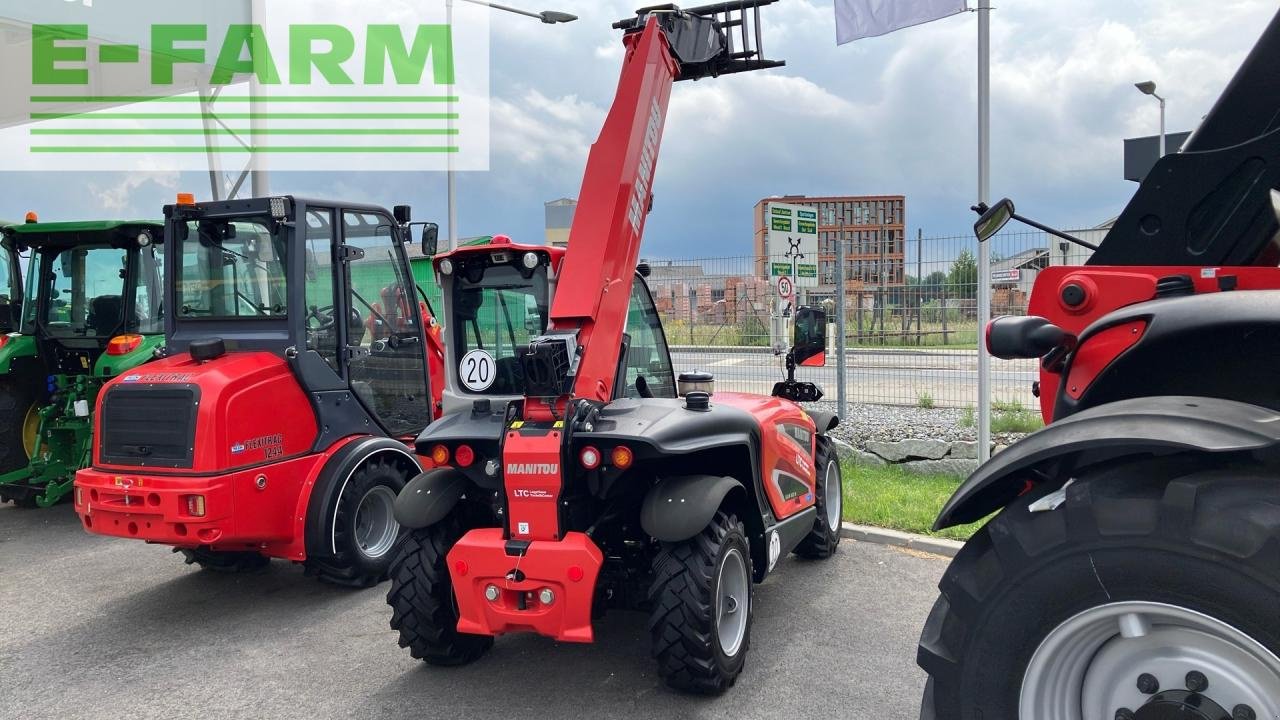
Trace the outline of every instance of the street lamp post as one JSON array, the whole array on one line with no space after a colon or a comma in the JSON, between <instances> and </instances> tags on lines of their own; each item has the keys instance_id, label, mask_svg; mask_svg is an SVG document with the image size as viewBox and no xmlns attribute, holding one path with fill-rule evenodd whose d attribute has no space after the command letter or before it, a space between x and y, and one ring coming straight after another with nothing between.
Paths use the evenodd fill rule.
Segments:
<instances>
[{"instance_id":1,"label":"street lamp post","mask_svg":"<svg viewBox=\"0 0 1280 720\"><path fill-rule=\"evenodd\" d=\"M456 194L456 173L453 153L447 153L447 207L448 241L450 250L456 249L458 245ZM483 0L461 0L469 3L537 19L546 24L568 23L576 20L578 16L557 11L532 12ZM451 94L446 110L447 116L447 131L452 142L454 105ZM446 23L451 29L453 22L453 8L454 0L446 0Z\"/></svg>"},{"instance_id":2,"label":"street lamp post","mask_svg":"<svg viewBox=\"0 0 1280 720\"><path fill-rule=\"evenodd\" d=\"M1164 98L1156 93L1156 85L1154 81L1143 81L1145 82L1136 83L1135 87L1140 90L1143 94L1152 96L1158 100L1160 113L1159 152L1159 157L1164 157L1166 153L1166 143L1165 114L1166 102Z\"/></svg>"}]
</instances>

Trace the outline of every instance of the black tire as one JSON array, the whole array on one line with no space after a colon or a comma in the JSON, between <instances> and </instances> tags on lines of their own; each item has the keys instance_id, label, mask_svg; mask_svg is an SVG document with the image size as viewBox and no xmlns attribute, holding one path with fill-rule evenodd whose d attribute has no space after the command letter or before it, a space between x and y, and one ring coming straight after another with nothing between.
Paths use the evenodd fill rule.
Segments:
<instances>
[{"instance_id":1,"label":"black tire","mask_svg":"<svg viewBox=\"0 0 1280 720\"><path fill-rule=\"evenodd\" d=\"M30 462L23 438L25 421L31 408L40 401L37 390L35 379L24 374L19 376L12 375L0 377L0 474L8 473L24 467Z\"/></svg>"},{"instance_id":2,"label":"black tire","mask_svg":"<svg viewBox=\"0 0 1280 720\"><path fill-rule=\"evenodd\" d=\"M361 502L368 494L380 488L390 491L391 502L409 479L409 473L401 464L383 454L374 456L357 469L340 489L341 495L335 505L334 517L326 518L322 535L325 541L323 547L308 549L308 558L305 563L306 572L326 582L349 587L365 588L379 584L386 579L398 544L406 533L396 523L395 538L391 544L372 554L361 546L361 536L357 529L357 522L362 519L357 512ZM388 517L385 522L395 523L394 517Z\"/></svg>"},{"instance_id":3,"label":"black tire","mask_svg":"<svg viewBox=\"0 0 1280 720\"><path fill-rule=\"evenodd\" d=\"M390 627L398 632L400 647L409 649L412 657L436 666L457 666L475 662L493 646L494 637L465 634L456 631L459 617L446 558L448 551L462 535L461 525L453 517L427 528L412 531L404 538L392 566L390 588L386 598L393 611Z\"/></svg>"},{"instance_id":4,"label":"black tire","mask_svg":"<svg viewBox=\"0 0 1280 720\"><path fill-rule=\"evenodd\" d=\"M940 582L941 594L929 617L918 647L918 663L929 673L921 719L1017 718L1019 698L1029 661L1046 636L1065 621L1091 608L1122 601L1158 602L1204 613L1242 631L1280 655L1280 492L1274 473L1231 471L1179 472L1174 464L1131 466L1080 480L1068 488L1065 504L1055 510L1030 513L1028 506L1046 491L1033 492L1015 502L979 531L963 548Z\"/></svg>"},{"instance_id":5,"label":"black tire","mask_svg":"<svg viewBox=\"0 0 1280 720\"><path fill-rule=\"evenodd\" d=\"M185 549L174 548L174 551L182 554L187 565L196 564L203 570L221 573L234 574L249 572L260 570L268 566L271 559L256 552L246 551L215 551L207 548Z\"/></svg>"},{"instance_id":6,"label":"black tire","mask_svg":"<svg viewBox=\"0 0 1280 720\"><path fill-rule=\"evenodd\" d=\"M653 562L654 580L648 594L652 607L648 627L651 637L651 651L658 664L659 674L668 685L679 690L703 694L720 694L734 684L743 669L749 648L753 603L751 555L743 524L733 515L718 513L706 529L691 540L665 546ZM747 595L745 627L739 646L732 656L727 654L721 643L716 611L719 592L719 570L731 551L736 551L745 563Z\"/></svg>"},{"instance_id":7,"label":"black tire","mask_svg":"<svg viewBox=\"0 0 1280 720\"><path fill-rule=\"evenodd\" d=\"M815 459L817 478L815 493L817 516L814 527L811 531L799 544L794 551L797 556L808 559L826 559L835 554L841 539L840 528L843 505L843 494L839 495L836 527L832 528L829 522L827 496L828 468L832 469L842 492L842 476L840 463L829 438L819 436L817 443L817 455Z\"/></svg>"}]
</instances>

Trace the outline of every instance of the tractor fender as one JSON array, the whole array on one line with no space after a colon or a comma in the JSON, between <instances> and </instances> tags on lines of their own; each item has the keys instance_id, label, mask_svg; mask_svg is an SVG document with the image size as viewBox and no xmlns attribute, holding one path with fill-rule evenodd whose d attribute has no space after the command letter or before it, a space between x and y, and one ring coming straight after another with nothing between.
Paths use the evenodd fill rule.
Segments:
<instances>
[{"instance_id":1,"label":"tractor fender","mask_svg":"<svg viewBox=\"0 0 1280 720\"><path fill-rule=\"evenodd\" d=\"M814 422L815 426L815 430L818 435L823 435L837 427L840 421L839 416L835 412L805 408L805 411Z\"/></svg>"},{"instance_id":2,"label":"tractor fender","mask_svg":"<svg viewBox=\"0 0 1280 720\"><path fill-rule=\"evenodd\" d=\"M394 515L397 522L402 526L412 529L424 528L443 520L457 504L470 482L463 473L453 468L446 467L429 470L414 477L399 493L394 504Z\"/></svg>"},{"instance_id":3,"label":"tractor fender","mask_svg":"<svg viewBox=\"0 0 1280 720\"><path fill-rule=\"evenodd\" d=\"M664 477L658 484L649 490L642 504L640 520L644 532L662 542L680 542L693 537L703 530L712 520L728 494L736 489L743 490L742 484L734 478L702 475Z\"/></svg>"},{"instance_id":4,"label":"tractor fender","mask_svg":"<svg viewBox=\"0 0 1280 720\"><path fill-rule=\"evenodd\" d=\"M1275 411L1246 403L1215 398L1187 396L1162 396L1131 399L1097 406L1062 419L1012 445L976 470L947 502L934 525L935 530L977 521L1008 504L1026 489L1025 481L1041 478L1033 472L1058 461L1068 462L1071 468L1085 467L1097 462L1137 455L1164 455L1190 451L1219 454L1260 451L1280 446L1280 415ZM1059 472L1054 476L1065 481L1067 474Z\"/></svg>"},{"instance_id":5,"label":"tractor fender","mask_svg":"<svg viewBox=\"0 0 1280 720\"><path fill-rule=\"evenodd\" d=\"M417 459L402 443L387 437L368 436L348 441L328 460L319 472L307 503L305 546L309 555L315 548L321 548L336 555L336 529L332 526L336 519L335 508L348 482L357 469L373 456L384 454L402 456L405 461L419 467Z\"/></svg>"}]
</instances>

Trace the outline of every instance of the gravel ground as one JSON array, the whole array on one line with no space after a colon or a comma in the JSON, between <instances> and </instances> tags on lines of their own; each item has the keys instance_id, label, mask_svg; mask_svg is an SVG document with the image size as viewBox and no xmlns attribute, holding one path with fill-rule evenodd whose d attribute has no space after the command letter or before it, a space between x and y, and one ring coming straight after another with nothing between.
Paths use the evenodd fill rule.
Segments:
<instances>
[{"instance_id":1,"label":"gravel ground","mask_svg":"<svg viewBox=\"0 0 1280 720\"><path fill-rule=\"evenodd\" d=\"M947 441L977 441L977 426L963 427L964 410L956 408L944 408L924 409L919 407L850 403L851 415L844 418L832 435L862 450L868 441L894 442L907 439L937 439ZM992 436L996 444L1009 445L1025 435L1017 433L1003 433ZM820 402L812 405L835 412L836 403Z\"/></svg>"}]
</instances>

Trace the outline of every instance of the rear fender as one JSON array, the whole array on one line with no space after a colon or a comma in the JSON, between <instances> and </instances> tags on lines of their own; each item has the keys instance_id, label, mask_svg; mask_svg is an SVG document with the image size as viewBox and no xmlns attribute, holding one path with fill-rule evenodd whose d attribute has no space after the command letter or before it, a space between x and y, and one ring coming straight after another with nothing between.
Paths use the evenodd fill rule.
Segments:
<instances>
[{"instance_id":1,"label":"rear fender","mask_svg":"<svg viewBox=\"0 0 1280 720\"><path fill-rule=\"evenodd\" d=\"M404 444L386 437L366 436L348 440L331 456L318 473L309 494L305 493L302 501L306 502L305 541L306 553L310 555L317 551L336 554L335 542L336 530L333 526L336 505L347 483L358 468L375 455L388 455L394 457L408 465L419 466L416 458Z\"/></svg>"},{"instance_id":2,"label":"rear fender","mask_svg":"<svg viewBox=\"0 0 1280 720\"><path fill-rule=\"evenodd\" d=\"M934 526L935 530L976 521L1008 504L1026 490L1027 482L1038 483L1049 477L1064 481L1076 470L1099 462L1138 455L1163 455L1191 451L1220 455L1256 452L1280 447L1280 413L1241 402L1202 397L1170 396L1140 398L1110 403L1079 412L1023 439L987 462L965 481L944 507ZM1057 472L1048 473L1056 465Z\"/></svg>"},{"instance_id":3,"label":"rear fender","mask_svg":"<svg viewBox=\"0 0 1280 720\"><path fill-rule=\"evenodd\" d=\"M402 526L413 529L425 528L446 518L458 502L471 482L464 474L453 468L443 467L426 471L413 478L398 494L394 507L395 518Z\"/></svg>"},{"instance_id":4,"label":"rear fender","mask_svg":"<svg viewBox=\"0 0 1280 720\"><path fill-rule=\"evenodd\" d=\"M647 493L642 505L640 518L641 526L647 534L663 542L682 542L695 536L708 526L730 493L737 491L745 494L745 489L739 481L730 477L719 477L707 475L665 477Z\"/></svg>"}]
</instances>

